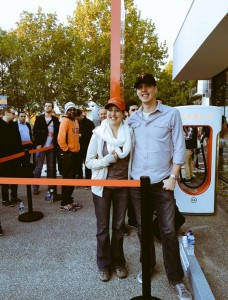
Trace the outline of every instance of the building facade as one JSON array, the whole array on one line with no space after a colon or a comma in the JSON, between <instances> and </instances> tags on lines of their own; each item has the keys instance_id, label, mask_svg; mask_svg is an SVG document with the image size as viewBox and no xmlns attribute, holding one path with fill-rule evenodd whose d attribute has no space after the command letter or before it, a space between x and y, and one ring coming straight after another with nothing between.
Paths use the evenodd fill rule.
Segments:
<instances>
[{"instance_id":1,"label":"building facade","mask_svg":"<svg viewBox=\"0 0 228 300\"><path fill-rule=\"evenodd\" d=\"M219 175L224 181L228 182L228 94L228 0L194 0L182 25L174 44L173 53L173 80L177 81L186 80L199 80L206 89L202 93L201 98L208 98L208 104L221 107L223 116L222 120L219 147L219 160L218 169ZM207 104L202 102L196 104ZM195 95L199 94L197 90Z\"/></svg>"}]
</instances>

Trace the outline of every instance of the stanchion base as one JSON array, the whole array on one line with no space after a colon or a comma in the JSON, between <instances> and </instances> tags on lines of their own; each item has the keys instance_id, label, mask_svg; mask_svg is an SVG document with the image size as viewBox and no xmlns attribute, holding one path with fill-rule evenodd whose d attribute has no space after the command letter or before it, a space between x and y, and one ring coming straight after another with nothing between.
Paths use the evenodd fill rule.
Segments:
<instances>
[{"instance_id":1,"label":"stanchion base","mask_svg":"<svg viewBox=\"0 0 228 300\"><path fill-rule=\"evenodd\" d=\"M18 216L18 220L22 222L32 222L37 221L43 218L43 213L38 211L33 211L35 212L27 212L22 214Z\"/></svg>"},{"instance_id":2,"label":"stanchion base","mask_svg":"<svg viewBox=\"0 0 228 300\"><path fill-rule=\"evenodd\" d=\"M144 300L160 300L162 299L151 296L149 297L139 296L137 297L132 298L129 300L141 300L139 299Z\"/></svg>"}]
</instances>

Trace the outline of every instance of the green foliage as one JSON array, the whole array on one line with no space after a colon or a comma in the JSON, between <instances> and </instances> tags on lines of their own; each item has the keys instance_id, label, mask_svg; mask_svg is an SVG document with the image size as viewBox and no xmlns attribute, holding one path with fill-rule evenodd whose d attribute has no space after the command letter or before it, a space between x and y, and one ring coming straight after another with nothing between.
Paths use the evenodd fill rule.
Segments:
<instances>
[{"instance_id":1,"label":"green foliage","mask_svg":"<svg viewBox=\"0 0 228 300\"><path fill-rule=\"evenodd\" d=\"M8 96L8 103L18 110L26 110L31 115L43 110L44 101L57 101L61 109L67 101L73 101L77 104L86 107L88 101L92 100L101 106L109 99L110 89L110 44L111 0L77 0L76 8L69 20L68 26L59 23L56 14L44 14L40 7L35 15L24 11L21 15L21 19L16 29L8 32L0 30L0 92ZM167 53L166 43L159 44L158 37L155 32L155 24L150 20L144 20L134 6L134 0L125 0L125 32L124 36L125 42L124 69L124 90L125 100L137 100L133 85L136 77L143 72L151 73L158 79L159 93L160 97L168 104L178 104L187 102L189 83L176 83L172 82L170 70L166 69L162 70Z\"/></svg>"},{"instance_id":2,"label":"green foliage","mask_svg":"<svg viewBox=\"0 0 228 300\"><path fill-rule=\"evenodd\" d=\"M172 61L170 61L163 70L160 74L160 77L157 84L158 88L158 92L157 97L162 100L164 104L171 106L178 106L190 104L189 101L189 93L190 89L196 85L196 81L186 81L176 82L172 80Z\"/></svg>"}]
</instances>

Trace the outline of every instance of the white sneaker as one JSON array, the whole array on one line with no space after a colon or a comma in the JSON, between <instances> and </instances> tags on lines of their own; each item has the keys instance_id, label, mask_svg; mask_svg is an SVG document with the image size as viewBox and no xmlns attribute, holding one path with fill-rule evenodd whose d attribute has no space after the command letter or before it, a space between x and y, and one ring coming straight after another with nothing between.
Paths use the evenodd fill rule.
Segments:
<instances>
[{"instance_id":1,"label":"white sneaker","mask_svg":"<svg viewBox=\"0 0 228 300\"><path fill-rule=\"evenodd\" d=\"M137 275L137 279L140 284L142 284L142 272L141 272ZM154 269L152 269L150 270L151 278L154 271Z\"/></svg>"},{"instance_id":2,"label":"white sneaker","mask_svg":"<svg viewBox=\"0 0 228 300\"><path fill-rule=\"evenodd\" d=\"M190 293L187 289L184 283L182 282L183 283L179 283L175 285L172 285L175 290L175 291L177 295L180 300L192 300L192 297Z\"/></svg>"}]
</instances>

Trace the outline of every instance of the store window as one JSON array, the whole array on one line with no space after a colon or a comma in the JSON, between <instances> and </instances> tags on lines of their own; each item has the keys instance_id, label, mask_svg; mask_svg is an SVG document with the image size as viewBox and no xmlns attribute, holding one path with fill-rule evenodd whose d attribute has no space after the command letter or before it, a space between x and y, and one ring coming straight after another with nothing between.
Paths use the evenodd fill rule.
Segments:
<instances>
[{"instance_id":1,"label":"store window","mask_svg":"<svg viewBox=\"0 0 228 300\"><path fill-rule=\"evenodd\" d=\"M212 85L211 104L215 106L220 106L222 109L222 128L220 133L219 146L219 160L218 167L219 177L221 178L228 183L228 69L227 69L215 76L212 80Z\"/></svg>"}]
</instances>

